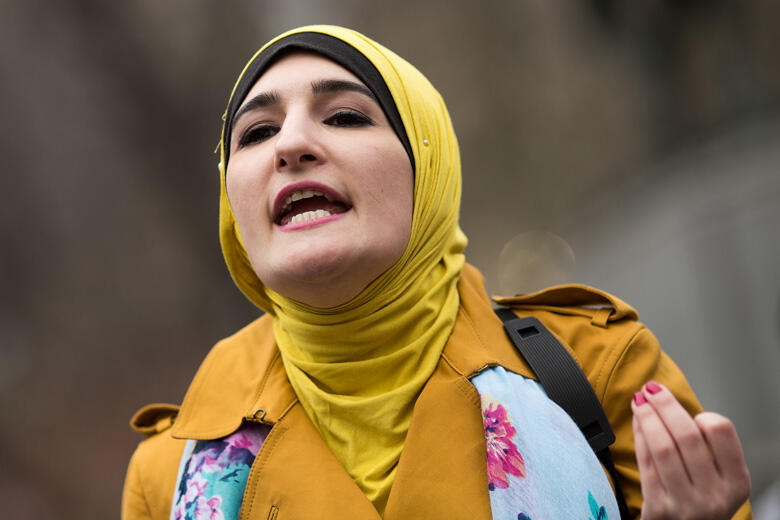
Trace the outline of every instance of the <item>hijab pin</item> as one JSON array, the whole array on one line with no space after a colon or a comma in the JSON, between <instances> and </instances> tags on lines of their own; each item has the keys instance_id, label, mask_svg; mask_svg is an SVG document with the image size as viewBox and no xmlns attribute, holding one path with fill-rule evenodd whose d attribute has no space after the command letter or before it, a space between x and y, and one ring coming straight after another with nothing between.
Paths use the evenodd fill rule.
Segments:
<instances>
[{"instance_id":1,"label":"hijab pin","mask_svg":"<svg viewBox=\"0 0 780 520\"><path fill-rule=\"evenodd\" d=\"M423 139L423 142L424 146L428 146L429 144L429 140L427 139Z\"/></svg>"}]
</instances>

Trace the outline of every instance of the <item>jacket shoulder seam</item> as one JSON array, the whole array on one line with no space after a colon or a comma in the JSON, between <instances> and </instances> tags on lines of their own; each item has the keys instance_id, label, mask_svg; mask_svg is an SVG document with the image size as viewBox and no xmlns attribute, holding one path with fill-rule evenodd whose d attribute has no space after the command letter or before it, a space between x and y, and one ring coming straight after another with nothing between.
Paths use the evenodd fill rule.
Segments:
<instances>
[{"instance_id":1,"label":"jacket shoulder seam","mask_svg":"<svg viewBox=\"0 0 780 520\"><path fill-rule=\"evenodd\" d=\"M642 324L637 322L634 330L629 331L619 340L608 346L609 352L601 366L594 382L595 388L600 388L603 379L603 387L599 393L599 400L603 403L607 397L608 389L620 361L634 342L637 337L646 327Z\"/></svg>"}]
</instances>

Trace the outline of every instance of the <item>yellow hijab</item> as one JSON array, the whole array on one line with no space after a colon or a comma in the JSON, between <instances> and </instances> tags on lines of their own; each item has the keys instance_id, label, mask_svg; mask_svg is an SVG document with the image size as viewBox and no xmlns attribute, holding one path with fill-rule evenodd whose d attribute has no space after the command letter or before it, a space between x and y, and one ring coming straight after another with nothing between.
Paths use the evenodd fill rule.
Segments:
<instances>
[{"instance_id":1,"label":"yellow hijab","mask_svg":"<svg viewBox=\"0 0 780 520\"><path fill-rule=\"evenodd\" d=\"M462 253L467 241L458 224L461 186L459 149L448 113L440 95L417 69L388 49L354 31L340 27L319 25L294 29L275 38L256 53L239 76L237 86L250 66L273 42L298 33L321 33L337 38L363 54L378 69L397 107L413 154L415 166L414 206L409 244L399 260L348 303L326 310L298 303L265 287L250 265L227 196L225 180L227 144L224 135L220 145L221 166L220 237L224 257L235 283L253 303L275 317L274 334L291 384L301 404L331 450L381 514L386 504L416 399L435 368L454 323L459 304L456 284L465 259Z\"/></svg>"}]
</instances>

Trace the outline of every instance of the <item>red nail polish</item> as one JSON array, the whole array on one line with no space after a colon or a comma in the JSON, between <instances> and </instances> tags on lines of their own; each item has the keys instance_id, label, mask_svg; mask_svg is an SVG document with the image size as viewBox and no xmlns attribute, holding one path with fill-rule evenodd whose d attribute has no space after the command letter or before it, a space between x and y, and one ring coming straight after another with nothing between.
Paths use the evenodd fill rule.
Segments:
<instances>
[{"instance_id":1,"label":"red nail polish","mask_svg":"<svg viewBox=\"0 0 780 520\"><path fill-rule=\"evenodd\" d=\"M655 394L659 393L662 389L660 385L653 381L651 381L646 384L646 387L647 391L651 394Z\"/></svg>"},{"instance_id":2,"label":"red nail polish","mask_svg":"<svg viewBox=\"0 0 780 520\"><path fill-rule=\"evenodd\" d=\"M638 406L639 406L646 403L647 401L646 397L644 395L642 391L635 393L633 397L634 403Z\"/></svg>"}]
</instances>

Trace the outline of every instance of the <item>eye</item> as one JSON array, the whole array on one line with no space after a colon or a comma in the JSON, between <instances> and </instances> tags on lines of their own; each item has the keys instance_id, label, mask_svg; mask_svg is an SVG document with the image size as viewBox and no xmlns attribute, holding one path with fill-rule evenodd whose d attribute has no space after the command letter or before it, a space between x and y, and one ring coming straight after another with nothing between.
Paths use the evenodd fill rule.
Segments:
<instances>
[{"instance_id":1,"label":"eye","mask_svg":"<svg viewBox=\"0 0 780 520\"><path fill-rule=\"evenodd\" d=\"M267 124L260 124L251 127L244 132L241 137L238 144L238 148L261 142L275 135L279 130L278 126Z\"/></svg>"},{"instance_id":2,"label":"eye","mask_svg":"<svg viewBox=\"0 0 780 520\"><path fill-rule=\"evenodd\" d=\"M340 127L346 127L350 128L353 127L374 126L375 124L370 118L359 112L352 110L343 110L325 119L324 123L328 125Z\"/></svg>"}]
</instances>

